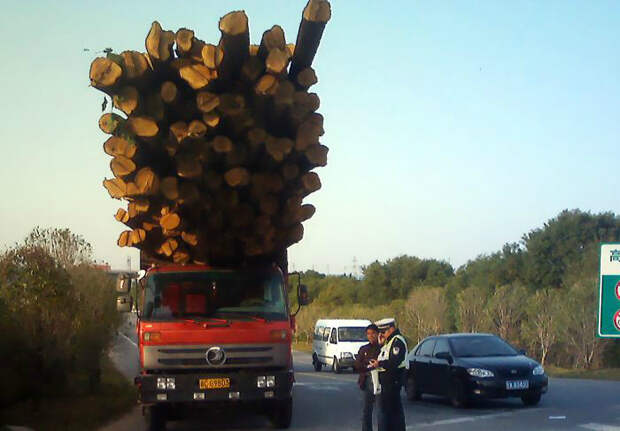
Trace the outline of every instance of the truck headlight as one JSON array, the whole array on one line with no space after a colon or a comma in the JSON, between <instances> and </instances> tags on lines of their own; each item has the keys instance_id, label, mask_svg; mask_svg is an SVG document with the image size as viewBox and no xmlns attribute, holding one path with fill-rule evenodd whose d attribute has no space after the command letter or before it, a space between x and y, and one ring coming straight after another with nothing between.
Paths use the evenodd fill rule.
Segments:
<instances>
[{"instance_id":1,"label":"truck headlight","mask_svg":"<svg viewBox=\"0 0 620 431\"><path fill-rule=\"evenodd\" d=\"M265 388L266 386L266 377L264 376L258 376L257 379L257 387L260 388Z\"/></svg>"},{"instance_id":2,"label":"truck headlight","mask_svg":"<svg viewBox=\"0 0 620 431\"><path fill-rule=\"evenodd\" d=\"M349 352L341 352L340 356L342 360L343 359L353 359L353 354Z\"/></svg>"},{"instance_id":3,"label":"truck headlight","mask_svg":"<svg viewBox=\"0 0 620 431\"><path fill-rule=\"evenodd\" d=\"M174 377L170 378L171 377L167 378L166 379L166 389L170 389L174 390L176 388L175 379Z\"/></svg>"},{"instance_id":4,"label":"truck headlight","mask_svg":"<svg viewBox=\"0 0 620 431\"><path fill-rule=\"evenodd\" d=\"M270 388L275 387L275 376L266 376L266 387Z\"/></svg>"},{"instance_id":5,"label":"truck headlight","mask_svg":"<svg viewBox=\"0 0 620 431\"><path fill-rule=\"evenodd\" d=\"M165 390L166 388L166 378L162 377L157 377L157 389L160 390Z\"/></svg>"},{"instance_id":6,"label":"truck headlight","mask_svg":"<svg viewBox=\"0 0 620 431\"><path fill-rule=\"evenodd\" d=\"M491 371L486 369L476 368L468 368L467 370L468 374L474 377L484 378L493 377L494 377L494 373Z\"/></svg>"},{"instance_id":7,"label":"truck headlight","mask_svg":"<svg viewBox=\"0 0 620 431\"><path fill-rule=\"evenodd\" d=\"M532 374L535 375L542 375L545 373L544 368L540 365L539 365L533 369Z\"/></svg>"}]
</instances>

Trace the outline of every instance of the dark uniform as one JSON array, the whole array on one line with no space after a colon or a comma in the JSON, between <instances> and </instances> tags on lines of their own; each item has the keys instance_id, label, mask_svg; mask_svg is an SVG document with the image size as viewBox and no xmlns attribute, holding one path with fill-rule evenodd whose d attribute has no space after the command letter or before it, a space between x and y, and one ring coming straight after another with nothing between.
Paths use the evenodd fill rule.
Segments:
<instances>
[{"instance_id":1,"label":"dark uniform","mask_svg":"<svg viewBox=\"0 0 620 431\"><path fill-rule=\"evenodd\" d=\"M368 377L368 367L370 360L377 359L381 348L381 345L369 343L360 348L357 355L354 366L355 370L359 373L358 384L361 390L364 391L364 401L362 415L362 431L372 431L372 416L375 399L372 382Z\"/></svg>"},{"instance_id":2,"label":"dark uniform","mask_svg":"<svg viewBox=\"0 0 620 431\"><path fill-rule=\"evenodd\" d=\"M403 408L400 395L401 389L405 380L406 372L405 364L406 364L407 347L398 329L385 340L383 351L379 358L379 379L381 386L381 393L379 397L379 405L381 412L379 416L379 431L405 431L405 422Z\"/></svg>"}]
</instances>

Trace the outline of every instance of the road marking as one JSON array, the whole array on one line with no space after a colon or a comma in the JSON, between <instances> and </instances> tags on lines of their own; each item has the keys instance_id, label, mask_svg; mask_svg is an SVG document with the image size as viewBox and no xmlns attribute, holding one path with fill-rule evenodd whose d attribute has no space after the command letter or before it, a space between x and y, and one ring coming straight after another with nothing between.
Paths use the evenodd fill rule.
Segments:
<instances>
[{"instance_id":1,"label":"road marking","mask_svg":"<svg viewBox=\"0 0 620 431\"><path fill-rule=\"evenodd\" d=\"M566 416L548 416L549 420L565 420L566 418Z\"/></svg>"},{"instance_id":2,"label":"road marking","mask_svg":"<svg viewBox=\"0 0 620 431\"><path fill-rule=\"evenodd\" d=\"M432 422L413 425L407 426L407 430L413 430L419 428L432 427L436 426L449 425L469 422L473 422L481 420L492 419L502 417L506 417L514 415L512 412L506 412L500 413L476 416L470 416L462 417L451 419L440 420Z\"/></svg>"},{"instance_id":3,"label":"road marking","mask_svg":"<svg viewBox=\"0 0 620 431\"><path fill-rule=\"evenodd\" d=\"M588 423L590 424L586 424L578 425L582 428L583 428L595 431L620 431L620 427L618 426L594 423Z\"/></svg>"},{"instance_id":4,"label":"road marking","mask_svg":"<svg viewBox=\"0 0 620 431\"><path fill-rule=\"evenodd\" d=\"M127 336L121 332L119 332L119 336L120 335L128 341L137 348L138 347L136 343Z\"/></svg>"}]
</instances>

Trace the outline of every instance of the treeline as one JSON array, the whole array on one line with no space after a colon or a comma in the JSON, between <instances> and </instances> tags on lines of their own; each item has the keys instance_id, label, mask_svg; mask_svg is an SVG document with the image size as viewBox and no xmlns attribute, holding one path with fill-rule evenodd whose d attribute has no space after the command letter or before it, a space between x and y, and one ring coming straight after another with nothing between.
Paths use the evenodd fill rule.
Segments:
<instances>
[{"instance_id":1,"label":"treeline","mask_svg":"<svg viewBox=\"0 0 620 431\"><path fill-rule=\"evenodd\" d=\"M495 253L479 256L455 270L445 261L402 256L381 263L375 262L363 268L363 278L357 279L345 274L340 276L327 276L308 270L303 277L304 283L308 285L312 303L298 314L298 340L309 340L316 319L325 317L338 318L376 318L395 315L412 346L427 335L444 332L466 332L479 331L496 333L545 363L564 367L589 368L620 365L620 343L596 338L598 302L599 243L620 241L620 218L612 213L594 214L578 210L566 211L523 236L520 241L507 244Z\"/></svg>"},{"instance_id":2,"label":"treeline","mask_svg":"<svg viewBox=\"0 0 620 431\"><path fill-rule=\"evenodd\" d=\"M119 318L116 312L114 283L108 274L93 267L90 245L82 238L65 229L41 229L35 228L24 241L0 254L0 357L2 361L0 373L3 389L0 393L0 408L28 398L36 404L50 396L86 394L97 390L100 382L102 356L110 343Z\"/></svg>"}]
</instances>

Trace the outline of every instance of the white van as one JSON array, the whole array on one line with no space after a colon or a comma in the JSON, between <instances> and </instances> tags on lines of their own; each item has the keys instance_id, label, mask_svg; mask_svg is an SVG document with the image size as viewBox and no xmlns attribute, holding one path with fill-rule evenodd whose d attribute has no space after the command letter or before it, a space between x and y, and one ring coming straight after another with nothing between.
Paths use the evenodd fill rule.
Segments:
<instances>
[{"instance_id":1,"label":"white van","mask_svg":"<svg viewBox=\"0 0 620 431\"><path fill-rule=\"evenodd\" d=\"M324 365L329 365L335 373L340 373L343 368L349 367L353 367L356 356L361 346L368 343L366 336L366 327L372 323L370 320L354 319L320 319L315 324L312 359L315 371L320 371Z\"/></svg>"}]
</instances>

